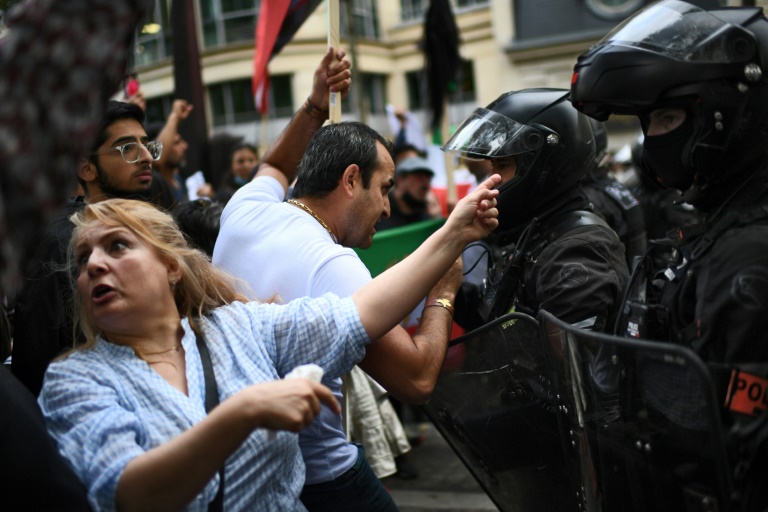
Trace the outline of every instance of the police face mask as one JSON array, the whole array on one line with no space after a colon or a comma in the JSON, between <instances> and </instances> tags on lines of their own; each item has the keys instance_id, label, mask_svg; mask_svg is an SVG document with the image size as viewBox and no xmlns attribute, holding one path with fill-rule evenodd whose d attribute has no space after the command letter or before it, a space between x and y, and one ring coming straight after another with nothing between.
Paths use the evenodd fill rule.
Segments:
<instances>
[{"instance_id":1,"label":"police face mask","mask_svg":"<svg viewBox=\"0 0 768 512\"><path fill-rule=\"evenodd\" d=\"M649 169L656 174L663 185L672 188L683 191L687 190L693 185L693 171L686 169L683 164L682 159L686 146L693 132L693 115L687 115L685 120L679 127L665 134L645 137L644 142L644 160Z\"/></svg>"}]
</instances>

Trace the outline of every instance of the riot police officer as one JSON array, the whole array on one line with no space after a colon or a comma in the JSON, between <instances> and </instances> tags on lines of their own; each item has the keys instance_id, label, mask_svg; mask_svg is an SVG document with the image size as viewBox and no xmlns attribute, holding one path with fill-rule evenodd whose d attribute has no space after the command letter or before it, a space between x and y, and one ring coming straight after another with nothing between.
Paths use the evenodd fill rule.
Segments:
<instances>
[{"instance_id":1,"label":"riot police officer","mask_svg":"<svg viewBox=\"0 0 768 512\"><path fill-rule=\"evenodd\" d=\"M497 203L499 211L499 226L494 237L486 247L490 258L464 254L466 267L492 260L479 279L465 281L462 290L464 303L457 305L457 321L465 328L474 328L511 311L536 315L539 309L546 309L567 322L599 331L611 324L614 305L618 302L628 273L622 245L616 234L603 219L590 210L590 204L579 182L594 164L595 142L588 118L575 110L568 101L568 91L556 89L529 89L503 94L485 108L478 108L461 125L443 149L470 158L491 160L493 171L503 176Z\"/></svg>"},{"instance_id":2,"label":"riot police officer","mask_svg":"<svg viewBox=\"0 0 768 512\"><path fill-rule=\"evenodd\" d=\"M760 7L705 10L681 1L667 0L650 6L632 17L577 59L570 96L575 108L602 121L612 113L638 115L644 132L644 159L646 172L663 185L683 192L683 199L705 213L702 223L692 230L682 230L661 256L648 263L666 261L666 268L645 268L648 286L644 291L646 305L634 303L631 311L648 313L632 335L681 343L694 349L710 367L726 410L723 415L730 431L732 474L741 510L763 510L767 503L765 486L757 480L765 476L768 439L765 398L768 385L768 256L768 26Z\"/></svg>"}]
</instances>

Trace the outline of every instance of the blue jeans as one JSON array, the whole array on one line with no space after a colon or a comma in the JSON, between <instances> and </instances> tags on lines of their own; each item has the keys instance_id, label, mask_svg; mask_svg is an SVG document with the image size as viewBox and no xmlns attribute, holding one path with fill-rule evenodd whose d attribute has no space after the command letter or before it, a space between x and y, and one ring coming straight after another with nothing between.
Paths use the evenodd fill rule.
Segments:
<instances>
[{"instance_id":1,"label":"blue jeans","mask_svg":"<svg viewBox=\"0 0 768 512\"><path fill-rule=\"evenodd\" d=\"M309 512L399 512L391 496L378 479L365 459L363 446L357 445L358 451L358 458L355 464L346 472L334 480L317 484L305 485L300 496L302 502Z\"/></svg>"}]
</instances>

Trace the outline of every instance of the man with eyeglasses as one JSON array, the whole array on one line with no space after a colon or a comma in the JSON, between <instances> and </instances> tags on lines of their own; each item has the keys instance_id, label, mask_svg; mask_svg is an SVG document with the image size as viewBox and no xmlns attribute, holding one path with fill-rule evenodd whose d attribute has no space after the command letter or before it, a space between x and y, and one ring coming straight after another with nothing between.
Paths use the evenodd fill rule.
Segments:
<instances>
[{"instance_id":1,"label":"man with eyeglasses","mask_svg":"<svg viewBox=\"0 0 768 512\"><path fill-rule=\"evenodd\" d=\"M97 139L90 153L81 158L76 174L85 195L68 202L52 225L25 274L27 278L16 303L13 319L14 339L12 371L36 397L39 393L47 366L53 358L79 341L74 339L69 276L62 270L66 261L67 246L74 226L69 219L71 215L83 207L85 203L94 203L113 198L129 198L150 201L155 195L153 183L162 182L162 178L153 178L152 163L161 156L163 148L162 143L149 140L143 126L144 112L137 105L110 100L106 106Z\"/></svg>"},{"instance_id":2,"label":"man with eyeglasses","mask_svg":"<svg viewBox=\"0 0 768 512\"><path fill-rule=\"evenodd\" d=\"M115 101L108 104L99 137L94 150L86 157L82 159L77 173L77 177L85 192L85 200L91 204L109 198L123 198L148 199L152 181L152 162L161 157L163 146L161 142L149 141L143 125L144 113L137 105Z\"/></svg>"}]
</instances>

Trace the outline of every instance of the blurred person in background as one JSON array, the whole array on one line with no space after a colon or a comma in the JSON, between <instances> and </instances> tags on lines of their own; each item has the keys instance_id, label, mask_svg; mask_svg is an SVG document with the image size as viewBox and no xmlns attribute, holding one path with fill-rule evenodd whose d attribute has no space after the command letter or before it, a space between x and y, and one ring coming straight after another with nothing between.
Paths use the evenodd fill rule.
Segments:
<instances>
[{"instance_id":1,"label":"blurred person in background","mask_svg":"<svg viewBox=\"0 0 768 512\"><path fill-rule=\"evenodd\" d=\"M220 184L215 193L215 199L221 203L226 204L235 192L244 185L248 183L252 177L258 163L259 157L258 150L253 144L242 142L232 147L230 155L229 170L222 177Z\"/></svg>"}]
</instances>

